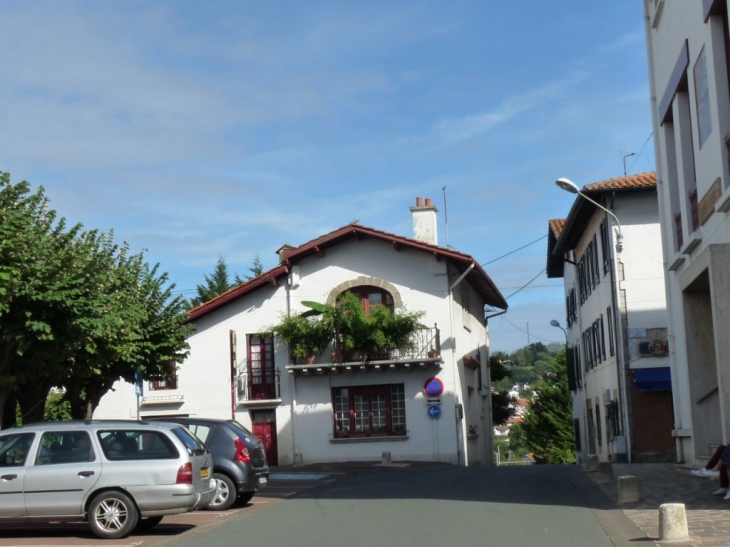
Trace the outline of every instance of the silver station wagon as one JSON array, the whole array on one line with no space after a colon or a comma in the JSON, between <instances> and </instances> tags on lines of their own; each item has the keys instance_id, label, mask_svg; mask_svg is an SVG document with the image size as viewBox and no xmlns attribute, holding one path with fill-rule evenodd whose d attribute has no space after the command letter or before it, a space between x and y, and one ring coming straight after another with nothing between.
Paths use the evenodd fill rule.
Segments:
<instances>
[{"instance_id":1,"label":"silver station wagon","mask_svg":"<svg viewBox=\"0 0 730 547\"><path fill-rule=\"evenodd\" d=\"M125 538L136 528L147 528L157 525L165 515L185 513L209 505L215 494L215 483L210 479L212 459L209 451L186 429L178 424L159 422L154 423L131 421L92 421L41 423L0 431L0 523L87 521L96 536L109 539Z\"/></svg>"}]
</instances>

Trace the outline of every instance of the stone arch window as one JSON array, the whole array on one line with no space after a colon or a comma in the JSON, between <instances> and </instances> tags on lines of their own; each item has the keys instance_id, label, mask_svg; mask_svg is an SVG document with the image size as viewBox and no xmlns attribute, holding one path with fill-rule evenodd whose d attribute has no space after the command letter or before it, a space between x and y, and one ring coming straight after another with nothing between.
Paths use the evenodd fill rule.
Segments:
<instances>
[{"instance_id":1,"label":"stone arch window","mask_svg":"<svg viewBox=\"0 0 730 547\"><path fill-rule=\"evenodd\" d=\"M344 292L349 291L356 293L362 298L364 310L368 311L371 306L383 305L388 307L392 310L403 307L403 302L400 293L394 285L384 280L373 277L362 276L342 283L331 290L326 303L331 306L335 306L337 302L337 298Z\"/></svg>"}]
</instances>

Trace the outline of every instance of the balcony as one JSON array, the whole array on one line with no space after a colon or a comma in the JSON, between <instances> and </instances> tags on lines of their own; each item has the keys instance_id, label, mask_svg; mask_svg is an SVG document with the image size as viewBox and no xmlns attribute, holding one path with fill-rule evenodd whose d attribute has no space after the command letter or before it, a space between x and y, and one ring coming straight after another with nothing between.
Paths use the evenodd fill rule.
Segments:
<instances>
[{"instance_id":1,"label":"balcony","mask_svg":"<svg viewBox=\"0 0 730 547\"><path fill-rule=\"evenodd\" d=\"M273 403L277 404L281 401L280 388L280 370L271 370L261 371L255 371L245 372L238 377L237 394L239 404L250 406L269 406Z\"/></svg>"},{"instance_id":2,"label":"balcony","mask_svg":"<svg viewBox=\"0 0 730 547\"><path fill-rule=\"evenodd\" d=\"M152 380L148 382L148 390L151 391L170 390L174 390L178 388L178 375L174 373L169 376L162 379L158 379Z\"/></svg>"},{"instance_id":3,"label":"balcony","mask_svg":"<svg viewBox=\"0 0 730 547\"><path fill-rule=\"evenodd\" d=\"M440 368L442 362L441 353L440 332L437 327L416 330L406 347L399 349L378 348L367 350L354 349L349 351L344 351L339 343L333 341L328 351L323 352L319 355L313 356L305 362L292 360L286 368L289 373L306 375L314 374L380 371L391 370L411 370L422 369L431 367Z\"/></svg>"}]
</instances>

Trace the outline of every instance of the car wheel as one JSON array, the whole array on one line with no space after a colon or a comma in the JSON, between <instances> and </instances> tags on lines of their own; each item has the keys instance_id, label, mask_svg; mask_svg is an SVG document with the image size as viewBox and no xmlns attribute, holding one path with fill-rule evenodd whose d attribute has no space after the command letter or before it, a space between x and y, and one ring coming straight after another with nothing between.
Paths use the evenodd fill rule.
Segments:
<instances>
[{"instance_id":1,"label":"car wheel","mask_svg":"<svg viewBox=\"0 0 730 547\"><path fill-rule=\"evenodd\" d=\"M130 497L120 492L110 491L98 494L92 501L89 507L88 521L92 531L97 537L104 539L115 539L127 537L136 527L139 517L136 506Z\"/></svg>"},{"instance_id":2,"label":"car wheel","mask_svg":"<svg viewBox=\"0 0 730 547\"><path fill-rule=\"evenodd\" d=\"M158 525L162 521L163 517L161 516L157 516L153 517L144 517L140 518L136 527L137 530L149 530Z\"/></svg>"},{"instance_id":3,"label":"car wheel","mask_svg":"<svg viewBox=\"0 0 730 547\"><path fill-rule=\"evenodd\" d=\"M236 487L233 481L226 475L219 473L214 473L212 476L216 484L216 492L214 498L206 508L210 510L226 510L231 507L236 500Z\"/></svg>"},{"instance_id":4,"label":"car wheel","mask_svg":"<svg viewBox=\"0 0 730 547\"><path fill-rule=\"evenodd\" d=\"M251 500L255 494L255 492L242 492L238 499L239 503L243 505L251 501Z\"/></svg>"}]
</instances>

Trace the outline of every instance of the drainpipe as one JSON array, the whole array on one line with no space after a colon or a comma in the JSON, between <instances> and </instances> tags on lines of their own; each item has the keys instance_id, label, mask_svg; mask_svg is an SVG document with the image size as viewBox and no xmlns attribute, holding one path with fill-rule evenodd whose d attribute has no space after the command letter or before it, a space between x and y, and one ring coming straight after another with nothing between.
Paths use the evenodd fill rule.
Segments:
<instances>
[{"instance_id":1,"label":"drainpipe","mask_svg":"<svg viewBox=\"0 0 730 547\"><path fill-rule=\"evenodd\" d=\"M455 401L454 409L455 413L456 442L457 454L457 465L461 466L462 452L462 429L459 418L458 408L460 404L460 395L456 389L458 385L457 380L456 344L453 315L453 291L475 267L475 263L473 261L468 268L451 284L448 290L449 316L449 320L452 344L452 382L454 387Z\"/></svg>"},{"instance_id":2,"label":"drainpipe","mask_svg":"<svg viewBox=\"0 0 730 547\"><path fill-rule=\"evenodd\" d=\"M295 371L291 373L290 391L291 405L290 404L291 424L292 450L292 463L297 464L295 427L296 403L296 376ZM287 316L291 315L291 269L288 273L285 289L286 293L286 314Z\"/></svg>"}]
</instances>

